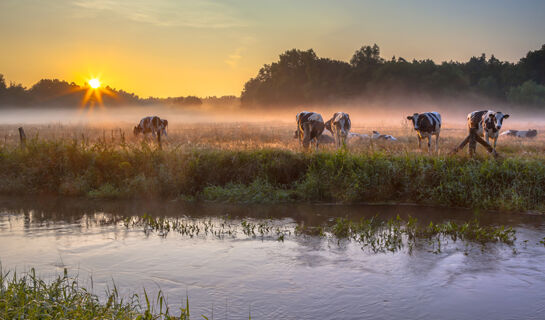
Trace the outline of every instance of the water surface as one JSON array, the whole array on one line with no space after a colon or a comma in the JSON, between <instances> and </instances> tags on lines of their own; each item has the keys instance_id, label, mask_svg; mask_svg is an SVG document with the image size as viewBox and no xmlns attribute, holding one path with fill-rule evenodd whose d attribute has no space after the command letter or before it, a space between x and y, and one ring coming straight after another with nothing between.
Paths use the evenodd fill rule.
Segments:
<instances>
[{"instance_id":1,"label":"water surface","mask_svg":"<svg viewBox=\"0 0 545 320\"><path fill-rule=\"evenodd\" d=\"M252 319L484 319L543 319L545 314L545 246L539 243L545 235L545 217L494 212L477 214L482 224L513 226L517 232L516 245L489 244L484 247L460 242L445 244L440 254L424 243L410 252L404 249L394 253L374 253L364 249L358 243L321 237L288 235L283 242L274 237L248 236L241 232L240 221L265 221L285 230L292 230L297 224L311 226L331 224L336 217L355 219L377 215L382 218L415 216L423 223L449 220L466 221L475 217L475 213L467 210L405 206L277 205L273 206L208 204L187 204L176 202L128 201L92 201L73 199L39 198L0 198L0 260L4 269L26 271L33 266L42 277L52 277L67 268L71 274L77 274L82 284L101 294L114 282L123 294L142 293L143 288L153 295L159 290L163 291L174 310L189 296L191 316L198 319L201 314L218 319L246 319L251 311ZM228 221L237 229L236 235L223 237L199 234L192 237L172 232L164 236L135 227L125 228L123 219L144 214L203 223L210 221L216 224Z\"/></svg>"}]
</instances>

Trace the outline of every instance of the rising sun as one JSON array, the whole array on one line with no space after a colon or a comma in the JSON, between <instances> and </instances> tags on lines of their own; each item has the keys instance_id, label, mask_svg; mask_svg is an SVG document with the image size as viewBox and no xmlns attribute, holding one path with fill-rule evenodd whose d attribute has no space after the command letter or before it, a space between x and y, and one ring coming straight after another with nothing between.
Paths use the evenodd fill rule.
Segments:
<instances>
[{"instance_id":1,"label":"rising sun","mask_svg":"<svg viewBox=\"0 0 545 320\"><path fill-rule=\"evenodd\" d=\"M89 80L89 84L91 88L95 89L99 88L101 83L100 82L98 79L94 78L94 79Z\"/></svg>"}]
</instances>

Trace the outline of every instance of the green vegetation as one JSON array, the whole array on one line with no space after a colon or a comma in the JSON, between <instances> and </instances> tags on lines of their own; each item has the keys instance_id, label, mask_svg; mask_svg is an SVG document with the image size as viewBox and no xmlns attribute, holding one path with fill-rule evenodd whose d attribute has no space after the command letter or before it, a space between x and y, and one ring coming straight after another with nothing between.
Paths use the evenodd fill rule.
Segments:
<instances>
[{"instance_id":1,"label":"green vegetation","mask_svg":"<svg viewBox=\"0 0 545 320\"><path fill-rule=\"evenodd\" d=\"M357 222L342 218L338 218L333 225L309 226L300 223L295 226L274 224L272 220L240 221L226 219L222 220L182 219L155 218L147 215L140 217L127 218L124 223L125 227L130 228L137 227L142 228L146 233L155 232L160 236L166 237L169 232L176 232L184 236L192 237L214 237L219 239L245 237L284 241L286 237L304 235L329 238L339 241L343 239L348 239L354 241L375 253L396 252L406 247L411 251L419 244L427 244L433 248L435 253L440 253L443 243L461 241L468 245L474 243L482 245L493 243L514 244L516 231L511 228L503 226L482 226L477 219L461 223L450 221L439 223L420 224L416 218L409 216L406 221L399 216L387 220L381 219L377 216L367 219L363 218Z\"/></svg>"},{"instance_id":2,"label":"green vegetation","mask_svg":"<svg viewBox=\"0 0 545 320\"><path fill-rule=\"evenodd\" d=\"M110 198L150 197L242 202L314 201L353 202L407 202L423 204L517 211L530 210L545 211L545 169L542 158L476 159L454 156L430 156L418 154L388 154L377 152L356 153L334 152L302 153L276 149L244 150L240 151L201 149L184 150L175 148L160 150L146 144L136 145L97 143L89 146L76 142L30 140L25 149L3 146L0 150L0 194L48 194Z\"/></svg>"},{"instance_id":3,"label":"green vegetation","mask_svg":"<svg viewBox=\"0 0 545 320\"><path fill-rule=\"evenodd\" d=\"M145 305L141 304L139 295L135 294L125 300L119 295L116 287L106 293L106 297L102 303L98 296L79 286L76 278L69 277L65 268L63 276L59 276L51 282L47 282L36 276L35 269L26 274L20 275L15 272L11 275L0 270L0 319L132 319L140 319L144 320L161 319L167 320L182 319L189 319L189 303L186 299L186 307L180 309L180 315L176 317L171 315L164 296L160 290L157 296L153 302L144 290L143 298Z\"/></svg>"},{"instance_id":4,"label":"green vegetation","mask_svg":"<svg viewBox=\"0 0 545 320\"><path fill-rule=\"evenodd\" d=\"M483 245L496 242L512 245L516 239L515 232L512 228L503 226L496 227L486 226L481 226L477 219L459 224L454 222L436 223L431 222L427 225L420 226L416 218L410 217L406 222L397 215L396 219L381 220L376 217L368 219L361 219L358 223L345 219L339 218L331 229L332 234L339 238L349 238L362 244L363 248L369 248L374 252L395 252L407 245L410 253L420 240L424 240L434 247L434 253L440 253L442 244L449 240L454 241L461 240L467 243L477 243Z\"/></svg>"}]
</instances>

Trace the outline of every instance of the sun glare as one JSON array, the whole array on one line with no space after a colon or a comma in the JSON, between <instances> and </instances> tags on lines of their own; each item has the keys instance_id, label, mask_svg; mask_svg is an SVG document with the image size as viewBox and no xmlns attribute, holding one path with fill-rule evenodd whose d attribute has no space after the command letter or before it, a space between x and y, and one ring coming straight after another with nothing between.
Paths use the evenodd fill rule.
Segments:
<instances>
[{"instance_id":1,"label":"sun glare","mask_svg":"<svg viewBox=\"0 0 545 320\"><path fill-rule=\"evenodd\" d=\"M94 78L94 79L89 80L89 84L91 88L96 89L100 87L100 81L98 79Z\"/></svg>"}]
</instances>

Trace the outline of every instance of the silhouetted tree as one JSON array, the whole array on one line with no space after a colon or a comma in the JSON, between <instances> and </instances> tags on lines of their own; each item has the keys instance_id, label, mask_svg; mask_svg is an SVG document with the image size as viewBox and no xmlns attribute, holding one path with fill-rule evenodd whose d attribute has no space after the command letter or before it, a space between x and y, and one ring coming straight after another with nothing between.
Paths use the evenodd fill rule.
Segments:
<instances>
[{"instance_id":1,"label":"silhouetted tree","mask_svg":"<svg viewBox=\"0 0 545 320\"><path fill-rule=\"evenodd\" d=\"M467 97L480 96L501 101L545 105L540 102L540 85L545 84L545 45L539 50L530 52L516 64L500 61L492 54L489 59L485 54L472 57L466 63L452 62L444 62L438 65L431 60L414 60L409 63L406 59L393 57L387 61L380 56L380 48L375 44L371 46L363 46L354 53L349 63L317 57L312 50L303 51L292 49L280 55L279 61L264 65L255 77L245 83L241 96L241 102L244 107L267 105L291 105L308 103L316 101L325 102L354 97L388 96L394 94L423 94L430 97ZM527 83L528 79L535 82Z\"/></svg>"}]
</instances>

